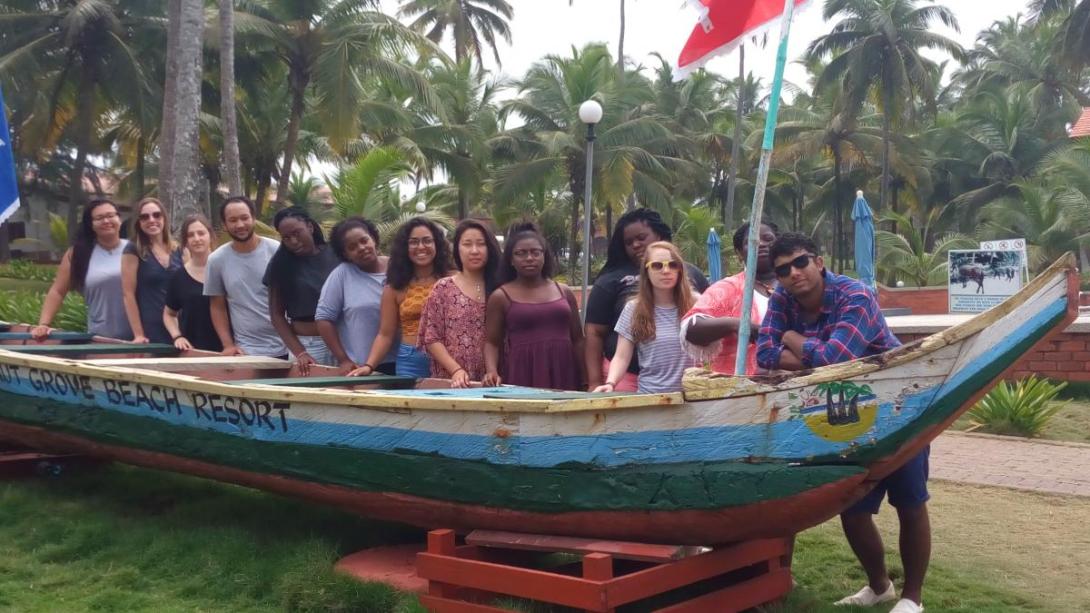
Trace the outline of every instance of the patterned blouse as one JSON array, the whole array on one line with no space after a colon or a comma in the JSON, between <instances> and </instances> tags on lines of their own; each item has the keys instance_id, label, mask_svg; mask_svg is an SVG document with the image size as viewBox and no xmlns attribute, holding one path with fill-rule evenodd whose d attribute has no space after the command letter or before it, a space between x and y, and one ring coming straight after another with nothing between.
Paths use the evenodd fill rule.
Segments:
<instances>
[{"instance_id":1,"label":"patterned blouse","mask_svg":"<svg viewBox=\"0 0 1090 613\"><path fill-rule=\"evenodd\" d=\"M459 365L467 371L470 381L480 381L485 373L484 353L485 337L485 303L467 295L456 285L453 277L445 277L436 282L425 305L420 324L419 347L424 348L431 343L441 343ZM431 376L437 378L448 378L452 376L433 358L431 364Z\"/></svg>"}]
</instances>

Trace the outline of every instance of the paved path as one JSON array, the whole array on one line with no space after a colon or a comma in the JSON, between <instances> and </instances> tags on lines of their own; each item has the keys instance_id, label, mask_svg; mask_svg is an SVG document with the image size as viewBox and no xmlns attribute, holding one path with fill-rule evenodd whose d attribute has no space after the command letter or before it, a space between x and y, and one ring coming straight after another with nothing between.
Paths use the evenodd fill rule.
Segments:
<instances>
[{"instance_id":1,"label":"paved path","mask_svg":"<svg viewBox=\"0 0 1090 613\"><path fill-rule=\"evenodd\" d=\"M954 432L946 432L933 442L930 460L930 476L935 479L1053 493L1090 497L1090 445L1077 443L1033 441L1016 438Z\"/></svg>"}]
</instances>

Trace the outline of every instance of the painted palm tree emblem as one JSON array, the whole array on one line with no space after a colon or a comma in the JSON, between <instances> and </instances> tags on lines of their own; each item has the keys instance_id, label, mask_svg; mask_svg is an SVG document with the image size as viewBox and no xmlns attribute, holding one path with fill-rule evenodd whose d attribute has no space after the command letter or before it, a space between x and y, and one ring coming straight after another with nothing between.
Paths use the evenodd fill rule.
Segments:
<instances>
[{"instance_id":1,"label":"painted palm tree emblem","mask_svg":"<svg viewBox=\"0 0 1090 613\"><path fill-rule=\"evenodd\" d=\"M872 390L868 385L857 385L849 381L835 381L817 385L817 392L826 394L826 405L827 421L829 425L840 425L858 423L860 419L858 404L860 397L874 394Z\"/></svg>"}]
</instances>

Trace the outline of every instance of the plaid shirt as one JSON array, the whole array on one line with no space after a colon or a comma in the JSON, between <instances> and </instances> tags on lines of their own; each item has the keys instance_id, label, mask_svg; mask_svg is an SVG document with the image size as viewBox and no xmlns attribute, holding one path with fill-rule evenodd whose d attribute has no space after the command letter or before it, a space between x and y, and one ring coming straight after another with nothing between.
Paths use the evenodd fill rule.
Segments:
<instances>
[{"instance_id":1,"label":"plaid shirt","mask_svg":"<svg viewBox=\"0 0 1090 613\"><path fill-rule=\"evenodd\" d=\"M880 353L902 345L889 329L872 291L854 278L823 271L825 286L820 315L812 322L803 321L801 304L781 286L771 295L767 312L760 329L757 346L757 362L762 368L779 369L781 353L786 349L781 339L786 331L793 330L806 337L800 358L804 367L818 367Z\"/></svg>"}]
</instances>

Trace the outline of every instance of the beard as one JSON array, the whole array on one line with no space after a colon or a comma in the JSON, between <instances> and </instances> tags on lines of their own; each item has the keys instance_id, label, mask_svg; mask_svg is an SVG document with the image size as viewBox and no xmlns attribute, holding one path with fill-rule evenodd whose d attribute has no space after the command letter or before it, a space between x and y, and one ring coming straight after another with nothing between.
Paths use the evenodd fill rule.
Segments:
<instances>
[{"instance_id":1,"label":"beard","mask_svg":"<svg viewBox=\"0 0 1090 613\"><path fill-rule=\"evenodd\" d=\"M241 242L245 242L249 241L254 234L253 228L250 228L242 237L233 232L229 232L229 234L234 241Z\"/></svg>"}]
</instances>

